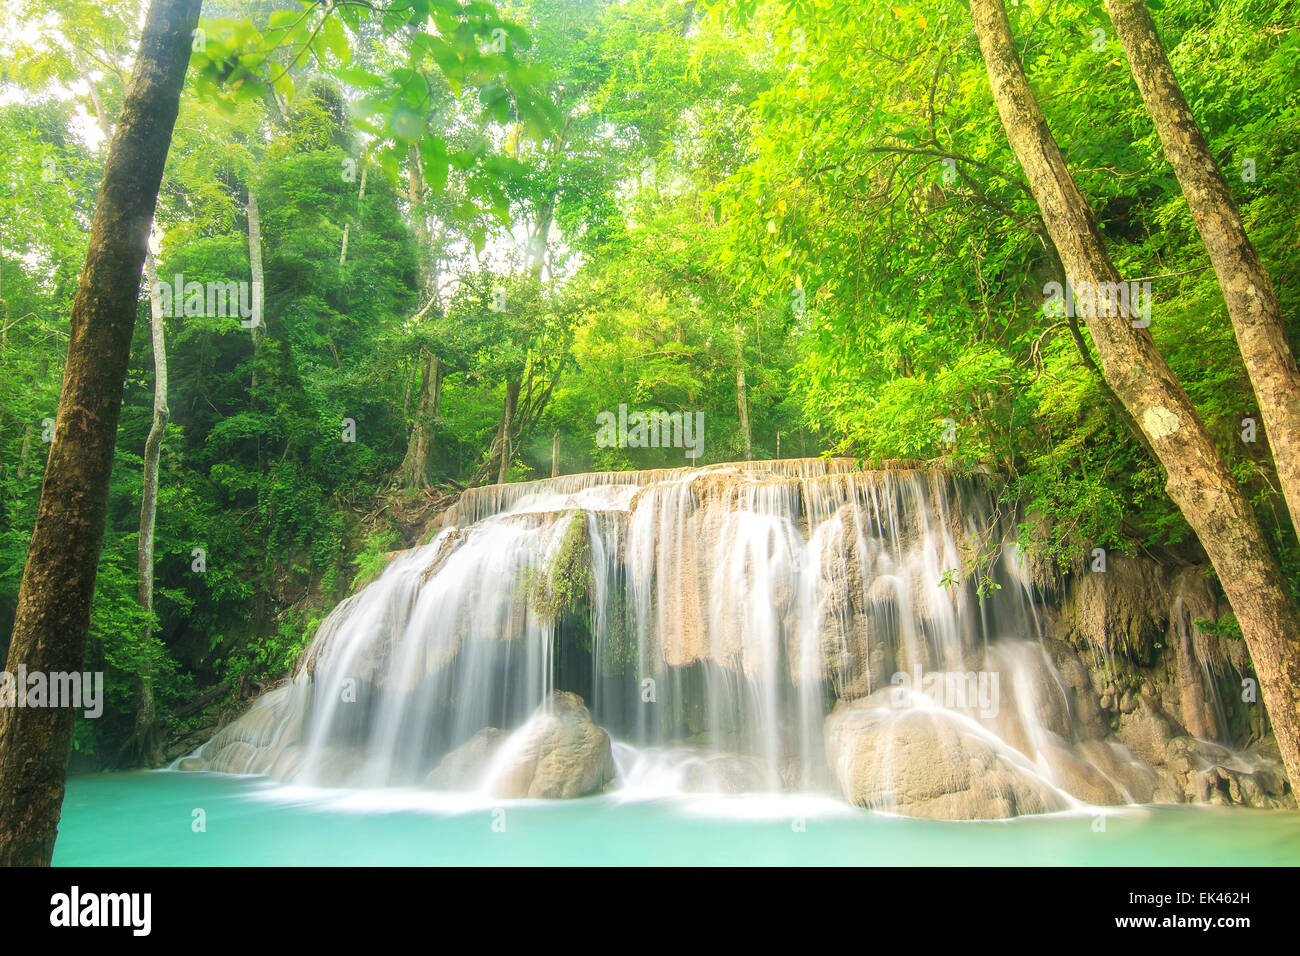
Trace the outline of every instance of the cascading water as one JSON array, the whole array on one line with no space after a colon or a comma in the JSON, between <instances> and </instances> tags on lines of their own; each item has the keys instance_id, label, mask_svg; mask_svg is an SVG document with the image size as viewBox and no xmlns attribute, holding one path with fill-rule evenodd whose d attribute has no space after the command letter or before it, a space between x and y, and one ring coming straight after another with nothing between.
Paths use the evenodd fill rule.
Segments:
<instances>
[{"instance_id":1,"label":"cascading water","mask_svg":"<svg viewBox=\"0 0 1300 956\"><path fill-rule=\"evenodd\" d=\"M604 784L630 792L801 790L839 792L860 804L888 809L931 799L909 781L919 758L953 790L995 796L990 812L958 803L931 803L930 815L992 815L1068 808L1103 792L1115 802L1151 798L1142 769L1122 747L1079 733L1067 687L1041 645L1038 611L1014 542L1015 524L1000 513L990 481L902 464L865 472L849 460L802 459L644 472L588 474L467 490L430 543L399 554L374 582L339 605L322 625L291 683L272 691L180 765L316 785L498 788L520 752L539 760L538 721L554 720L555 689L580 694L594 721L613 738L612 771L592 777L576 793ZM932 736L961 766L938 766L917 747ZM951 783L968 765L984 767L980 780Z\"/></svg>"}]
</instances>

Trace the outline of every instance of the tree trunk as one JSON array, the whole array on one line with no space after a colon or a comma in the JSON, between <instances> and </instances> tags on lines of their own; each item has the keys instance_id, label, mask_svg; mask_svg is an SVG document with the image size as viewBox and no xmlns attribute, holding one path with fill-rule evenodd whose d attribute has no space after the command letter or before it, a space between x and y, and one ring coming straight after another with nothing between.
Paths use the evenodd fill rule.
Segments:
<instances>
[{"instance_id":1,"label":"tree trunk","mask_svg":"<svg viewBox=\"0 0 1300 956\"><path fill-rule=\"evenodd\" d=\"M1294 786L1300 779L1300 622L1287 594L1280 570L1248 502L1213 443L1199 415L1145 328L1134 328L1131 317L1091 307L1085 299L1083 315L1097 349L1105 377L1144 430L1167 474L1166 490L1195 531L1212 562L1248 644L1285 765ZM1002 0L971 0L970 6L996 104L1009 141L1020 162L1068 276L1075 283L1119 283L1119 276L1105 249L1092 212L1076 186L1023 72Z\"/></svg>"},{"instance_id":2,"label":"tree trunk","mask_svg":"<svg viewBox=\"0 0 1300 956\"><path fill-rule=\"evenodd\" d=\"M412 143L408 156L408 200L410 204L412 220L416 235L417 257L417 278L420 294L417 298L432 296L436 287L432 258L431 237L426 217L421 209L424 199L425 184L423 179L421 155L417 145Z\"/></svg>"},{"instance_id":3,"label":"tree trunk","mask_svg":"<svg viewBox=\"0 0 1300 956\"><path fill-rule=\"evenodd\" d=\"M414 489L423 489L432 486L432 464L433 432L438 414L443 371L439 357L428 350L423 350L421 358L421 379L407 451L399 471L401 486Z\"/></svg>"},{"instance_id":4,"label":"tree trunk","mask_svg":"<svg viewBox=\"0 0 1300 956\"><path fill-rule=\"evenodd\" d=\"M404 394L402 415L404 420L410 413L410 400L412 388L412 380L418 370L413 363L410 369L404 371Z\"/></svg>"},{"instance_id":5,"label":"tree trunk","mask_svg":"<svg viewBox=\"0 0 1300 956\"><path fill-rule=\"evenodd\" d=\"M752 435L749 414L743 340L743 328L738 324L735 331L737 355L736 390L736 396L739 426L743 444L743 452L746 460L752 460Z\"/></svg>"},{"instance_id":6,"label":"tree trunk","mask_svg":"<svg viewBox=\"0 0 1300 956\"><path fill-rule=\"evenodd\" d=\"M167 374L163 317L154 255L146 244L145 282L150 304L152 346L156 372L154 408L151 429L146 442L143 466L141 518L137 549L137 593L139 602L146 615L153 615L154 532L158 483L158 471L161 443L169 416L166 400ZM144 653L136 683L136 706L134 731L126 746L132 746L145 766L156 766L162 763L161 740L157 719L151 657L153 646L153 625L148 620L141 635ZM83 75L106 148L112 137L112 128L101 97L89 75Z\"/></svg>"},{"instance_id":7,"label":"tree trunk","mask_svg":"<svg viewBox=\"0 0 1300 956\"><path fill-rule=\"evenodd\" d=\"M406 453L398 472L398 481L404 488L423 489L432 485L432 468L433 432L437 416L443 370L439 357L427 348L422 348L420 356L420 384ZM412 325L418 324L436 304L437 275L432 254L430 232L426 218L420 210L425 190L419 149L413 144L408 153L408 194L417 247L417 281L419 297L427 299L426 304L411 320Z\"/></svg>"},{"instance_id":8,"label":"tree trunk","mask_svg":"<svg viewBox=\"0 0 1300 956\"><path fill-rule=\"evenodd\" d=\"M28 461L31 450L31 439L33 430L31 422L24 423L20 452L20 459L17 466L17 477L20 483L26 478L28 471Z\"/></svg>"},{"instance_id":9,"label":"tree trunk","mask_svg":"<svg viewBox=\"0 0 1300 956\"><path fill-rule=\"evenodd\" d=\"M1128 58L1132 72L1188 204L1192 218L1210 256L1258 403L1281 486L1296 531L1300 534L1300 369L1286 338L1279 300L1269 276L1246 233L1230 189L1189 108L1163 48L1145 0L1106 0L1105 5Z\"/></svg>"},{"instance_id":10,"label":"tree trunk","mask_svg":"<svg viewBox=\"0 0 1300 956\"><path fill-rule=\"evenodd\" d=\"M548 245L549 234L554 217L555 196L551 194L540 204L534 234L530 237L528 254L529 268L532 275L539 278L546 265L546 256Z\"/></svg>"},{"instance_id":11,"label":"tree trunk","mask_svg":"<svg viewBox=\"0 0 1300 956\"><path fill-rule=\"evenodd\" d=\"M367 180L368 162L363 154L362 159L362 170L359 189L358 218L360 214L360 206L365 196ZM349 237L351 222L345 223L341 244L339 263L341 268L346 262L349 242Z\"/></svg>"},{"instance_id":12,"label":"tree trunk","mask_svg":"<svg viewBox=\"0 0 1300 956\"><path fill-rule=\"evenodd\" d=\"M250 186L248 190L248 201L247 206L250 271L252 284L251 309L249 324L255 356L260 348L265 328L264 323L263 268L262 245L260 231L260 213L254 190ZM256 385L255 372L252 384Z\"/></svg>"},{"instance_id":13,"label":"tree trunk","mask_svg":"<svg viewBox=\"0 0 1300 956\"><path fill-rule=\"evenodd\" d=\"M155 704L152 659L154 639L153 611L154 539L161 445L169 418L167 399L167 366L164 324L153 252L146 251L145 274L150 300L152 348L155 367L155 383L153 417L144 452L141 511L137 550L138 572L138 598L142 609L148 617L143 632L144 656L137 682L137 702L134 736L137 751L146 766L154 767L162 764L161 742Z\"/></svg>"},{"instance_id":14,"label":"tree trunk","mask_svg":"<svg viewBox=\"0 0 1300 956\"><path fill-rule=\"evenodd\" d=\"M551 478L559 477L560 430L556 430L553 436L552 453L552 465Z\"/></svg>"},{"instance_id":15,"label":"tree trunk","mask_svg":"<svg viewBox=\"0 0 1300 956\"><path fill-rule=\"evenodd\" d=\"M507 480L507 474L512 458L512 443L511 428L521 385L517 380L507 383L499 434L498 450L499 464L497 483L504 484Z\"/></svg>"},{"instance_id":16,"label":"tree trunk","mask_svg":"<svg viewBox=\"0 0 1300 956\"><path fill-rule=\"evenodd\" d=\"M148 234L177 113L201 0L155 0L148 12L137 59L105 165L85 261L72 308L70 337L53 442L45 472L38 514L21 583L6 670L14 673L20 664L44 674L80 671L83 664L97 567L105 525L110 474ZM0 708L0 865L48 865L52 855L63 796L76 711L73 707Z\"/></svg>"}]
</instances>

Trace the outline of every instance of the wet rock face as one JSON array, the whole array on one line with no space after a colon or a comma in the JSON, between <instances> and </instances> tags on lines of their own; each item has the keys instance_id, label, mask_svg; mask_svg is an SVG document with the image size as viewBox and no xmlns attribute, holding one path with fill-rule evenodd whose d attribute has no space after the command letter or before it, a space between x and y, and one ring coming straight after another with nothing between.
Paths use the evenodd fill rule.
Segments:
<instances>
[{"instance_id":1,"label":"wet rock face","mask_svg":"<svg viewBox=\"0 0 1300 956\"><path fill-rule=\"evenodd\" d=\"M486 727L476 733L468 740L443 758L437 766L427 775L426 785L432 789L453 791L475 789L489 769L491 761L507 736L499 729L494 727Z\"/></svg>"},{"instance_id":2,"label":"wet rock face","mask_svg":"<svg viewBox=\"0 0 1300 956\"><path fill-rule=\"evenodd\" d=\"M968 726L959 718L933 710L892 711L880 694L862 700L839 704L826 722L826 744L831 770L845 798L858 806L913 816L940 819L995 819L1067 809L1071 801L1034 772L1033 768L972 723Z\"/></svg>"},{"instance_id":3,"label":"wet rock face","mask_svg":"<svg viewBox=\"0 0 1300 956\"><path fill-rule=\"evenodd\" d=\"M1072 577L1054 633L1088 658L1095 702L1109 731L1117 730L1124 717L1139 711L1139 693L1158 699L1165 712L1181 726L1181 732L1202 739L1241 744L1268 734L1263 709L1239 698L1243 681L1253 673L1244 641L1230 637L1215 624L1231 612L1206 566L1172 568L1148 559L1111 554L1103 572L1086 568Z\"/></svg>"},{"instance_id":4,"label":"wet rock face","mask_svg":"<svg viewBox=\"0 0 1300 956\"><path fill-rule=\"evenodd\" d=\"M1186 733L1173 718L1164 712L1153 698L1139 695L1135 709L1122 717L1119 739L1142 760L1153 765L1164 763L1166 750L1171 740L1176 737L1185 737Z\"/></svg>"},{"instance_id":5,"label":"wet rock face","mask_svg":"<svg viewBox=\"0 0 1300 956\"><path fill-rule=\"evenodd\" d=\"M1118 736L1132 751L1153 768L1160 781L1153 798L1159 802L1187 802L1267 808L1293 808L1296 804L1276 752L1267 746L1257 746L1245 751L1236 751L1210 741L1192 736L1149 695L1138 695L1132 712L1123 716Z\"/></svg>"},{"instance_id":6,"label":"wet rock face","mask_svg":"<svg viewBox=\"0 0 1300 956\"><path fill-rule=\"evenodd\" d=\"M1061 642L1050 642L1049 647L1063 682L1070 712L1089 738L1105 737L1109 730L1101 708L1098 696L1093 690L1091 675L1079 657Z\"/></svg>"},{"instance_id":7,"label":"wet rock face","mask_svg":"<svg viewBox=\"0 0 1300 956\"><path fill-rule=\"evenodd\" d=\"M214 737L193 754L177 761L174 768L183 771L207 771L237 774L259 774L271 772L285 751L297 742L301 723L293 717L294 686L286 684L267 692L239 719L222 728Z\"/></svg>"}]
</instances>

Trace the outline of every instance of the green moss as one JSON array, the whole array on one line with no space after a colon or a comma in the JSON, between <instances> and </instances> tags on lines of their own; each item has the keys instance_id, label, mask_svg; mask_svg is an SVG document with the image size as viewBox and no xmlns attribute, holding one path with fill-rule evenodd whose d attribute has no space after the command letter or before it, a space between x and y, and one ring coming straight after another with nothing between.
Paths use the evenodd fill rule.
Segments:
<instances>
[{"instance_id":1,"label":"green moss","mask_svg":"<svg viewBox=\"0 0 1300 956\"><path fill-rule=\"evenodd\" d=\"M587 599L593 585L590 563L590 544L587 533L587 514L583 511L574 511L570 516L559 548L546 567L534 567L525 577L524 585L530 608L543 619L556 621L567 612L577 610Z\"/></svg>"}]
</instances>

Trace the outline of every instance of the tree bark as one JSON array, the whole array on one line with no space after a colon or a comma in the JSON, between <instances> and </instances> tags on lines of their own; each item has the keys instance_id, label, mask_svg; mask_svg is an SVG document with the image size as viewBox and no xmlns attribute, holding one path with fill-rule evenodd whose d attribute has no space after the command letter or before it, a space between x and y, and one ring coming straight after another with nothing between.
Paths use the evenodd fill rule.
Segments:
<instances>
[{"instance_id":1,"label":"tree bark","mask_svg":"<svg viewBox=\"0 0 1300 956\"><path fill-rule=\"evenodd\" d=\"M33 429L30 422L24 423L20 452L20 459L17 466L17 477L20 482L26 478L28 471L28 461L31 449L31 438Z\"/></svg>"},{"instance_id":2,"label":"tree bark","mask_svg":"<svg viewBox=\"0 0 1300 956\"><path fill-rule=\"evenodd\" d=\"M360 212L360 207L365 196L367 180L368 163L364 154L361 159L362 167L358 198L358 219ZM345 223L342 237L339 264L341 268L346 262L348 251L351 221Z\"/></svg>"},{"instance_id":3,"label":"tree bark","mask_svg":"<svg viewBox=\"0 0 1300 956\"><path fill-rule=\"evenodd\" d=\"M549 234L554 218L555 195L552 193L540 204L534 233L529 239L528 261L530 273L539 279L546 265Z\"/></svg>"},{"instance_id":4,"label":"tree bark","mask_svg":"<svg viewBox=\"0 0 1300 956\"><path fill-rule=\"evenodd\" d=\"M264 280L262 246L260 231L260 212L254 190L250 185L248 192L247 212L250 271L252 285L250 327L255 357L259 350L265 330L264 319ZM256 372L252 383L256 386Z\"/></svg>"},{"instance_id":5,"label":"tree bark","mask_svg":"<svg viewBox=\"0 0 1300 956\"><path fill-rule=\"evenodd\" d=\"M422 351L421 358L420 384L407 451L399 471L399 480L404 488L423 489L432 486L432 465L433 431L438 416L443 369L439 357L427 349Z\"/></svg>"},{"instance_id":6,"label":"tree bark","mask_svg":"<svg viewBox=\"0 0 1300 956\"><path fill-rule=\"evenodd\" d=\"M21 583L6 670L50 673L79 671L83 665L97 565L105 526L110 474L147 238L175 122L201 0L154 0L148 12L139 51L105 165L85 261L71 312L69 344L53 440L43 482L38 514ZM69 707L0 708L0 865L49 865L56 837L77 710Z\"/></svg>"},{"instance_id":7,"label":"tree bark","mask_svg":"<svg viewBox=\"0 0 1300 956\"><path fill-rule=\"evenodd\" d=\"M1300 534L1300 368L1286 338L1279 300L1268 273L1248 237L1230 189L1197 124L1166 55L1145 0L1106 0L1105 6L1128 57L1131 70L1183 192L1214 269L1258 403L1280 483L1296 531Z\"/></svg>"},{"instance_id":8,"label":"tree bark","mask_svg":"<svg viewBox=\"0 0 1300 956\"><path fill-rule=\"evenodd\" d=\"M1247 500L1212 441L1192 403L1145 328L1135 328L1129 316L1091 307L1084 301L1083 316L1097 349L1105 377L1142 427L1167 474L1166 490L1197 534L1210 559L1239 622L1252 657L1285 766L1293 785L1300 783L1300 621L1287 593L1280 570ZM1119 276L1105 249L1091 209L1078 190L1023 71L1002 0L971 0L970 6L996 104L1009 141L1020 163L1071 282L1119 283Z\"/></svg>"},{"instance_id":9,"label":"tree bark","mask_svg":"<svg viewBox=\"0 0 1300 956\"><path fill-rule=\"evenodd\" d=\"M752 435L749 415L746 374L743 344L743 329L738 323L735 332L737 355L736 388L736 398L738 413L738 421L743 444L743 452L746 460L752 460Z\"/></svg>"},{"instance_id":10,"label":"tree bark","mask_svg":"<svg viewBox=\"0 0 1300 956\"><path fill-rule=\"evenodd\" d=\"M411 144L408 156L408 199L411 209L411 216L416 235L417 257L417 279L420 294L417 298L431 297L436 289L436 280L434 267L432 260L431 233L427 219L421 208L423 204L425 185L423 177L421 156L417 144Z\"/></svg>"},{"instance_id":11,"label":"tree bark","mask_svg":"<svg viewBox=\"0 0 1300 956\"><path fill-rule=\"evenodd\" d=\"M137 751L146 766L154 767L162 763L162 750L156 710L151 652L154 644L153 601L155 527L161 445L169 418L164 320L157 284L156 264L152 251L146 251L145 274L150 300L152 349L155 367L155 382L153 416L144 452L141 513L137 548L138 576L137 588L140 605L147 616L143 631L144 657L138 677L134 738Z\"/></svg>"},{"instance_id":12,"label":"tree bark","mask_svg":"<svg viewBox=\"0 0 1300 956\"><path fill-rule=\"evenodd\" d=\"M551 478L559 477L560 430L556 430L553 436L552 451L552 465Z\"/></svg>"},{"instance_id":13,"label":"tree bark","mask_svg":"<svg viewBox=\"0 0 1300 956\"><path fill-rule=\"evenodd\" d=\"M507 382L506 393L503 405L502 417L499 430L499 441L498 445L499 465L497 483L504 484L507 480L507 476L512 456L512 441L511 430L517 401L520 390L520 384L517 380Z\"/></svg>"},{"instance_id":14,"label":"tree bark","mask_svg":"<svg viewBox=\"0 0 1300 956\"><path fill-rule=\"evenodd\" d=\"M160 447L170 413L166 403L167 377L163 316L154 255L146 244L145 282L150 304L152 348L155 365L155 398L151 429L146 442L143 466L141 515L137 548L137 594L139 603L147 616L153 613L153 575L154 535ZM154 631L151 620L146 620L142 635L144 655L136 681L136 707L133 733L122 750L132 747L146 766L156 766L162 763L162 744L158 726L151 658ZM83 74L106 147L111 140L112 128L98 89L88 75Z\"/></svg>"},{"instance_id":15,"label":"tree bark","mask_svg":"<svg viewBox=\"0 0 1300 956\"><path fill-rule=\"evenodd\" d=\"M406 453L398 472L398 481L404 488L423 489L432 486L433 432L437 418L443 369L440 359L430 348L420 348L420 384ZM410 320L414 326L437 304L437 272L432 250L431 233L426 218L420 210L424 197L425 187L419 150L413 143L408 153L408 194L417 246L417 283L420 297L427 299L427 304Z\"/></svg>"}]
</instances>

